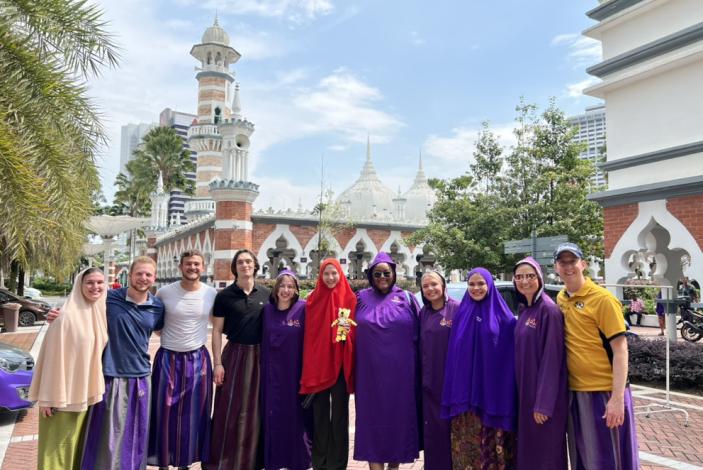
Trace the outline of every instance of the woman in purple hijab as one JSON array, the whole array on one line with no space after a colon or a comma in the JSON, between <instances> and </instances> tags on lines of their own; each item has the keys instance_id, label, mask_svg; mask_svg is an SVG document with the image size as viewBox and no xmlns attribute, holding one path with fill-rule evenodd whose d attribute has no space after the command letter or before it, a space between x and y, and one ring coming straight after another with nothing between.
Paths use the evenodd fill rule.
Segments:
<instances>
[{"instance_id":1,"label":"woman in purple hijab","mask_svg":"<svg viewBox=\"0 0 703 470\"><path fill-rule=\"evenodd\" d=\"M486 468L509 469L515 467L514 453L517 405L514 360L514 339L515 319L495 286L491 273L483 268L475 268L468 273L468 289L455 316L450 336L446 362L441 414L443 418L451 418L453 469Z\"/></svg>"},{"instance_id":2,"label":"woman in purple hijab","mask_svg":"<svg viewBox=\"0 0 703 470\"><path fill-rule=\"evenodd\" d=\"M262 339L261 368L263 416L264 462L266 470L277 470L283 468L294 470L304 470L309 468L311 463L311 444L310 425L312 417L309 410L304 410L301 405L301 397L298 392L302 368L303 338L305 315L305 302L298 299L298 284L295 275L292 271L285 269L277 276L269 304L263 308L263 335Z\"/></svg>"},{"instance_id":3,"label":"woman in purple hijab","mask_svg":"<svg viewBox=\"0 0 703 470\"><path fill-rule=\"evenodd\" d=\"M370 470L383 470L385 462L391 470L403 463L413 462L419 455L418 388L419 383L417 353L419 307L413 295L396 286L395 264L387 253L380 252L369 267L367 274L371 287L359 292L356 315L355 398L356 413L354 453L354 460L368 461Z\"/></svg>"},{"instance_id":4,"label":"woman in purple hijab","mask_svg":"<svg viewBox=\"0 0 703 470\"><path fill-rule=\"evenodd\" d=\"M420 312L420 359L422 390L423 442L425 470L452 470L450 421L440 418L442 391L444 382L445 362L450 333L455 314L460 303L448 297L445 278L436 271L429 271L422 276L421 283L423 306Z\"/></svg>"},{"instance_id":5,"label":"woman in purple hijab","mask_svg":"<svg viewBox=\"0 0 703 470\"><path fill-rule=\"evenodd\" d=\"M519 404L517 454L517 468L536 468L548 470L561 470L567 468L566 436L568 409L568 396L564 338L564 318L558 307L545 292L541 266L531 257L527 257L516 264L514 271L514 282L520 303L526 306L520 313L515 330L515 362Z\"/></svg>"}]
</instances>

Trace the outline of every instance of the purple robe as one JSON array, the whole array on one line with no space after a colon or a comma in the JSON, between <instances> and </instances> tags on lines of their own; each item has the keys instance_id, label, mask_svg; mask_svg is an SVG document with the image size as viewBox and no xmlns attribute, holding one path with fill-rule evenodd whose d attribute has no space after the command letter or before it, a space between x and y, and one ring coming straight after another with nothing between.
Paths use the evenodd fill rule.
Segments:
<instances>
[{"instance_id":1,"label":"purple robe","mask_svg":"<svg viewBox=\"0 0 703 470\"><path fill-rule=\"evenodd\" d=\"M451 470L452 466L451 441L451 421L440 418L442 393L444 378L446 353L453 319L459 306L458 302L450 298L442 309L436 311L429 305L425 305L420 312L420 353L422 384L423 440L425 470Z\"/></svg>"},{"instance_id":2,"label":"purple robe","mask_svg":"<svg viewBox=\"0 0 703 470\"><path fill-rule=\"evenodd\" d=\"M264 461L266 470L285 468L293 470L305 470L311 466L311 445L309 432L311 420L310 410L303 410L298 392L302 370L302 359L305 310L305 301L299 300L287 310L281 312L272 302L263 308L262 369L261 368L263 405Z\"/></svg>"},{"instance_id":3,"label":"purple robe","mask_svg":"<svg viewBox=\"0 0 703 470\"><path fill-rule=\"evenodd\" d=\"M516 427L517 404L514 362L514 330L516 321L496 287L489 271L483 268L476 268L468 273L468 278L477 273L482 275L486 282L488 292L483 299L477 302L472 299L467 291L462 300L453 322L447 354L442 402L442 417L451 418L458 416L468 411L478 416L484 426L512 432Z\"/></svg>"},{"instance_id":4,"label":"purple robe","mask_svg":"<svg viewBox=\"0 0 703 470\"><path fill-rule=\"evenodd\" d=\"M564 338L564 318L558 307L547 294L543 293L543 278L540 266L533 258L528 257L516 264L515 269L522 264L528 264L536 271L540 287L534 297L532 305L521 310L515 330L515 361L519 406L518 425L517 462L518 468L538 468L548 470L567 469L566 435L568 412L568 393ZM548 416L549 420L540 425L535 422L533 414L535 412ZM519 300L526 306L527 300L519 292L515 280Z\"/></svg>"},{"instance_id":5,"label":"purple robe","mask_svg":"<svg viewBox=\"0 0 703 470\"><path fill-rule=\"evenodd\" d=\"M417 349L419 322L418 315L419 307L413 295L393 285L389 293L382 294L372 287L359 292L356 315L355 382L356 427L354 449L354 459L360 461L401 463L414 461L419 455L418 389L419 385ZM386 262L395 272L395 264L386 253L381 252L368 269L369 276L377 264Z\"/></svg>"}]
</instances>

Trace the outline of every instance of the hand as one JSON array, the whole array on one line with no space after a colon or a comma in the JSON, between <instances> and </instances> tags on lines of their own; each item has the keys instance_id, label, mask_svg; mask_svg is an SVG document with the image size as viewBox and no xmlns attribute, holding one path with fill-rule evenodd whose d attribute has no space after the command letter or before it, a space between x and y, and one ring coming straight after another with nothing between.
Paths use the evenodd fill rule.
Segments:
<instances>
[{"instance_id":1,"label":"hand","mask_svg":"<svg viewBox=\"0 0 703 470\"><path fill-rule=\"evenodd\" d=\"M614 428L620 426L624 423L624 401L623 397L618 397L612 396L607 403L605 413L602 418L606 420L606 424L608 428Z\"/></svg>"},{"instance_id":2,"label":"hand","mask_svg":"<svg viewBox=\"0 0 703 470\"><path fill-rule=\"evenodd\" d=\"M541 425L542 424L549 420L549 416L543 414L538 412L533 412L533 417L536 423Z\"/></svg>"},{"instance_id":3,"label":"hand","mask_svg":"<svg viewBox=\"0 0 703 470\"><path fill-rule=\"evenodd\" d=\"M215 366L213 372L214 382L217 386L221 386L224 382L225 372L224 367L220 364Z\"/></svg>"},{"instance_id":4,"label":"hand","mask_svg":"<svg viewBox=\"0 0 703 470\"><path fill-rule=\"evenodd\" d=\"M51 324L56 318L58 318L61 312L60 308L55 307L51 309L50 309L46 316L46 319L47 323Z\"/></svg>"},{"instance_id":5,"label":"hand","mask_svg":"<svg viewBox=\"0 0 703 470\"><path fill-rule=\"evenodd\" d=\"M47 418L53 416L54 410L52 407L48 407L40 406L39 409L40 416L46 417Z\"/></svg>"}]
</instances>

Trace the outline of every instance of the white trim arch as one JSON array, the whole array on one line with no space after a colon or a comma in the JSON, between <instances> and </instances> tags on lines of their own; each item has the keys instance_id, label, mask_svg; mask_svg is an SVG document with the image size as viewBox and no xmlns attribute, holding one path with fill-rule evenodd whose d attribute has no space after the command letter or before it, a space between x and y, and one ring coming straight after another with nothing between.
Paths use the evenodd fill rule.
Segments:
<instances>
[{"instance_id":1,"label":"white trim arch","mask_svg":"<svg viewBox=\"0 0 703 470\"><path fill-rule=\"evenodd\" d=\"M306 244L304 252L308 260L307 263L301 263L300 267L302 271L301 275L306 275L309 277L317 275L317 273L308 273L308 267L313 264L312 262L312 258L310 254L312 251L317 250L318 238L319 232L316 232ZM333 236L326 235L322 237L329 243L330 251L337 252L337 259L344 257L342 252L342 248L337 239ZM347 275L348 265L343 263L342 267L345 276Z\"/></svg>"},{"instance_id":2,"label":"white trim arch","mask_svg":"<svg viewBox=\"0 0 703 470\"><path fill-rule=\"evenodd\" d=\"M297 253L293 261L300 266L300 256L304 251L297 238L290 230L290 226L287 224L277 224L275 228L264 241L256 254L258 262L262 268L269 260L266 254L267 250L275 247L275 242L281 235L288 241L288 248L292 249ZM295 274L301 275L300 271Z\"/></svg>"}]
</instances>

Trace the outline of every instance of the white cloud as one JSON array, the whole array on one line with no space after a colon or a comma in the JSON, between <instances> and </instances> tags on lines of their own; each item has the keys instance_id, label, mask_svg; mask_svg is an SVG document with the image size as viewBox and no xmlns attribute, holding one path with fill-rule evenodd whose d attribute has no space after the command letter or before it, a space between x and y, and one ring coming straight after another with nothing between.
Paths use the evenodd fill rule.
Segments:
<instances>
[{"instance_id":1,"label":"white cloud","mask_svg":"<svg viewBox=\"0 0 703 470\"><path fill-rule=\"evenodd\" d=\"M330 0L212 0L201 2L194 0L180 0L181 5L190 5L195 4L209 10L223 12L229 15L255 15L264 17L283 18L295 24L302 24L330 14L334 11L334 6Z\"/></svg>"},{"instance_id":2,"label":"white cloud","mask_svg":"<svg viewBox=\"0 0 703 470\"><path fill-rule=\"evenodd\" d=\"M446 163L463 164L467 170L469 165L473 160L473 154L475 146L481 127L458 127L451 130L450 135L444 136L433 134L428 137L423 144L423 155L428 155L439 160L437 167L438 170L450 171L456 174L456 166L447 167ZM496 126L490 126L490 130L495 134L500 144L507 149L515 143L515 138L513 134L514 125L510 124L504 124ZM443 175L437 174L438 177Z\"/></svg>"},{"instance_id":3,"label":"white cloud","mask_svg":"<svg viewBox=\"0 0 703 470\"><path fill-rule=\"evenodd\" d=\"M579 98L583 96L583 90L600 82L600 80L594 77L590 77L586 79L579 82L567 85L566 93L569 97L574 98Z\"/></svg>"},{"instance_id":4,"label":"white cloud","mask_svg":"<svg viewBox=\"0 0 703 470\"><path fill-rule=\"evenodd\" d=\"M575 33L556 35L551 42L552 46L565 46L569 49L568 56L569 60L573 63L575 68L580 68L592 65L601 60L602 52L601 43L594 39Z\"/></svg>"},{"instance_id":5,"label":"white cloud","mask_svg":"<svg viewBox=\"0 0 703 470\"><path fill-rule=\"evenodd\" d=\"M304 210L309 210L316 204L319 197L320 188L319 184L301 185L299 181L294 181L284 178L274 178L261 175L253 175L252 180L255 180L260 186L260 193L254 204L256 210L261 209L265 210L270 207L276 210L287 208L297 209L300 204Z\"/></svg>"},{"instance_id":6,"label":"white cloud","mask_svg":"<svg viewBox=\"0 0 703 470\"><path fill-rule=\"evenodd\" d=\"M421 46L425 44L426 43L425 39L421 37L419 33L416 31L412 31L411 34L411 43L417 46Z\"/></svg>"}]
</instances>

